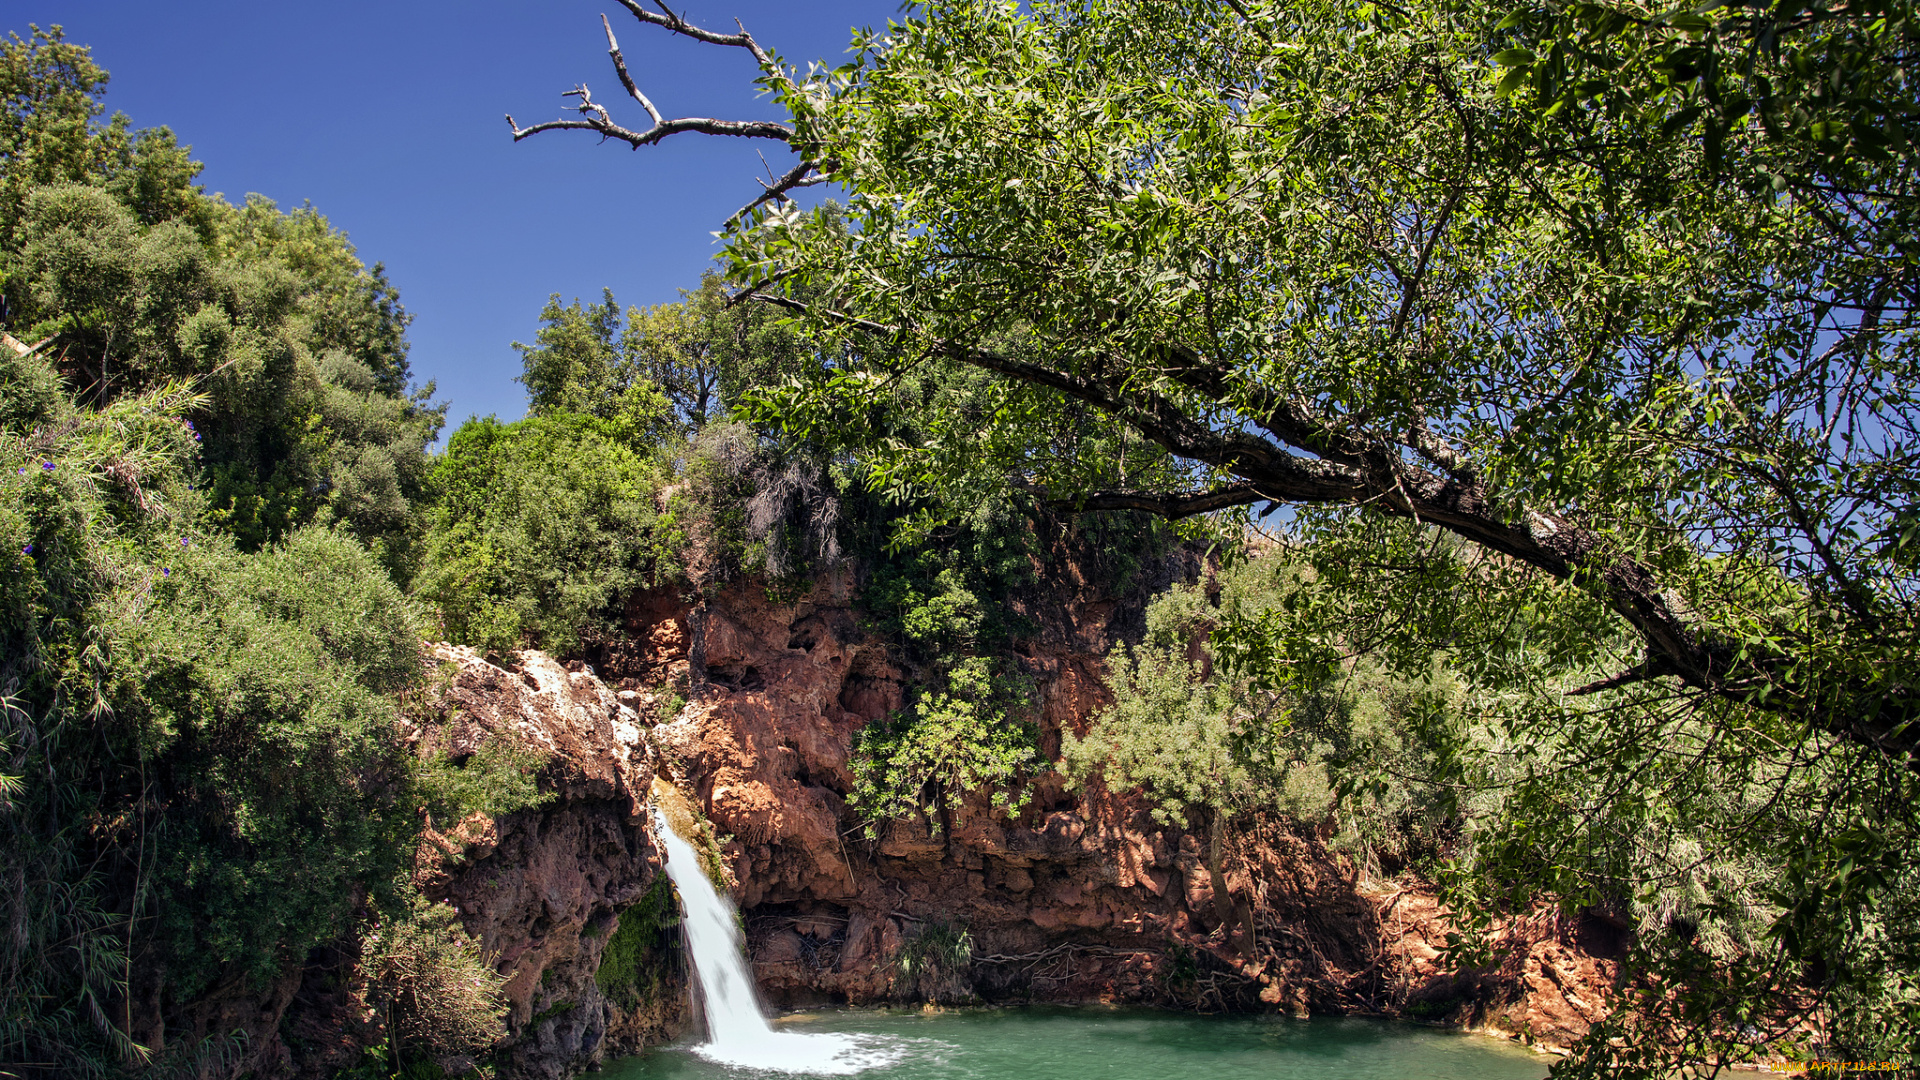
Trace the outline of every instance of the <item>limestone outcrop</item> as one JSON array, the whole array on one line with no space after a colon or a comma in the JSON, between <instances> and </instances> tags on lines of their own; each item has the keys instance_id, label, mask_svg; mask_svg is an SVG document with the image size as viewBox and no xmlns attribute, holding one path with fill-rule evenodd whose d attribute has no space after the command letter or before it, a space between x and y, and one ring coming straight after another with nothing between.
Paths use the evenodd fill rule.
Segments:
<instances>
[{"instance_id":1,"label":"limestone outcrop","mask_svg":"<svg viewBox=\"0 0 1920 1080\"><path fill-rule=\"evenodd\" d=\"M630 1052L664 1037L682 1008L677 1000L628 1009L609 999L595 980L604 948L618 927L618 915L652 885L661 865L647 813L655 762L640 713L589 671L569 671L544 654L526 650L497 665L470 649L436 644L429 654L438 667L436 719L420 728L420 752L471 753L486 739L504 736L549 754L541 785L555 797L545 806L430 832L414 878L426 896L451 904L508 981L510 1047L505 1064L513 1075L543 1078L569 1076L611 1053Z\"/></svg>"},{"instance_id":2,"label":"limestone outcrop","mask_svg":"<svg viewBox=\"0 0 1920 1080\"><path fill-rule=\"evenodd\" d=\"M1032 801L1012 818L978 801L958 808L938 832L902 821L869 838L845 802L854 733L904 705L915 673L862 629L853 574L844 570L818 578L804 596L775 598L751 580L691 598L664 591L631 599L624 637L566 665L534 651L497 658L445 644L428 647L435 676L414 735L419 753L459 756L503 736L547 754L541 780L550 802L493 819L430 824L415 875L424 895L452 906L506 976L511 1009L501 1075L556 1080L681 1031L688 1020L685 971L672 969L645 994L607 992L600 974L625 914L653 888L661 866L645 809L655 776L669 780L707 820L743 911L756 980L773 1006L935 1000L1143 1002L1198 1008L1397 1015L1500 1032L1552 1050L1574 1042L1601 1013L1625 938L1602 922L1543 914L1500 927L1500 961L1485 970L1451 970L1442 952L1450 923L1419 881L1367 881L1312 828L1275 819L1241 831L1226 851L1221 904L1198 837L1155 822L1137 796L1100 789L1070 792L1055 776L1040 777ZM1040 632L1017 645L1021 668L1036 688L1042 751L1051 756L1108 701L1102 659L1113 642L1137 633L1145 598L1175 580L1202 581L1205 565L1179 554L1145 575L1134 599L1105 596L1070 572L1043 582L1018 613ZM321 1076L372 1026L311 976L301 990L276 989L292 1035L343 1049L303 1056L303 1070Z\"/></svg>"},{"instance_id":3,"label":"limestone outcrop","mask_svg":"<svg viewBox=\"0 0 1920 1080\"><path fill-rule=\"evenodd\" d=\"M779 604L753 583L738 584L678 611L654 598L633 606L628 632L635 641L672 642L626 675L634 683L690 686L689 705L652 731L664 771L696 801L721 836L747 923L756 977L772 1003L787 1006L900 998L1133 1001L1211 1008L1406 1015L1523 1036L1543 1048L1561 1048L1583 1035L1614 975L1613 951L1597 935L1550 919L1523 920L1499 929L1503 960L1484 972L1447 971L1439 952L1451 927L1419 884L1370 884L1314 835L1271 821L1236 840L1224 877L1231 908L1253 916L1253 942L1220 921L1198 837L1155 823L1138 797L1098 789L1069 793L1056 777L1042 777L1032 803L1010 820L980 801L960 808L939 834L903 821L868 839L845 805L853 734L904 703L912 673L861 631L850 577L821 579L805 597ZM1043 752L1056 755L1062 730L1080 732L1107 699L1102 656L1140 611L1069 576L1042 588L1023 615L1042 632L1018 646L1023 672L1037 686ZM975 956L968 968L903 975L896 959L917 937L963 929ZM1199 579L1205 568L1193 559L1160 567L1158 583Z\"/></svg>"}]
</instances>

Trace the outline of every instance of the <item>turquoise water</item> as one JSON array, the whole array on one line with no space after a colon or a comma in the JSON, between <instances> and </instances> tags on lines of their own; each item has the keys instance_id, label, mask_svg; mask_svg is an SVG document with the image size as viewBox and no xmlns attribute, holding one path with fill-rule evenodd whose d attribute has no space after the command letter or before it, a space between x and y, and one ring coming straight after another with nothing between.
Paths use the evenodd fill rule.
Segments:
<instances>
[{"instance_id":1,"label":"turquoise water","mask_svg":"<svg viewBox=\"0 0 1920 1080\"><path fill-rule=\"evenodd\" d=\"M963 1009L940 1012L849 1010L803 1014L775 1023L779 1031L851 1034L876 1064L855 1075L878 1080L1276 1080L1540 1080L1547 1074L1547 1059L1490 1038L1364 1019L1204 1016L1135 1009L1037 1007L1010 1009ZM689 1043L608 1063L602 1080L724 1080L805 1075L742 1069L705 1061Z\"/></svg>"}]
</instances>

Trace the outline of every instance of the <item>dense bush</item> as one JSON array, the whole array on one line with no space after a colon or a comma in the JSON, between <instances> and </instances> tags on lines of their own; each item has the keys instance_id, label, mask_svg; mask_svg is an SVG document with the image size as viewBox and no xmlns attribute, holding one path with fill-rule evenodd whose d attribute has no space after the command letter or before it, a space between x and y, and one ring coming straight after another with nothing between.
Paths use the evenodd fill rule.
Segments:
<instances>
[{"instance_id":1,"label":"dense bush","mask_svg":"<svg viewBox=\"0 0 1920 1080\"><path fill-rule=\"evenodd\" d=\"M253 556L237 553L213 537L183 551L149 595L151 606L134 625L101 627L125 641L127 698L114 710L135 727L155 795L167 808L149 889L177 991L193 996L218 977L242 973L261 981L347 931L351 913L369 885L382 886L401 870L418 821L404 798L414 766L397 732L391 692L410 684L418 670L419 616L361 545L341 534L309 529Z\"/></svg>"},{"instance_id":2,"label":"dense bush","mask_svg":"<svg viewBox=\"0 0 1920 1080\"><path fill-rule=\"evenodd\" d=\"M204 993L257 991L321 945L350 940L361 905L402 909L391 895L416 845L423 801L462 814L476 801L516 806L523 792L495 761L420 763L400 738L399 709L419 678L424 612L399 589L416 558L428 455L441 414L407 389L405 315L379 267L365 268L343 236L309 207L285 215L260 198L231 207L193 185L199 167L164 129L133 133L123 117L99 123L104 73L56 31L0 40L0 329L0 581L0 920L13 929L0 964L0 1058L58 1062L72 1075L95 1075L143 1066L191 1069L234 1048L222 1031L203 1044L138 1045L137 1030L181 1031L166 1013Z\"/></svg>"},{"instance_id":3,"label":"dense bush","mask_svg":"<svg viewBox=\"0 0 1920 1080\"><path fill-rule=\"evenodd\" d=\"M1281 663L1236 666L1212 638L1224 624L1285 618L1301 592L1316 587L1312 569L1282 548L1233 563L1211 593L1199 586L1177 585L1147 607L1145 637L1136 645L1117 645L1108 661L1114 704L1092 717L1086 736L1062 735L1062 771L1078 786L1099 777L1109 788L1142 790L1157 821L1203 832L1217 899L1225 895L1220 879L1233 836L1261 815L1283 815L1304 828L1332 827L1331 846L1349 851L1368 870L1437 869L1459 829L1458 813L1436 781L1429 728L1452 720L1460 692L1436 657L1428 678L1395 678L1369 657L1350 655L1338 661L1305 649Z\"/></svg>"},{"instance_id":4,"label":"dense bush","mask_svg":"<svg viewBox=\"0 0 1920 1080\"><path fill-rule=\"evenodd\" d=\"M723 416L732 396L760 377L792 365L800 350L792 335L767 313L726 306L717 280L709 277L680 304L622 310L609 291L597 305L549 299L533 344L518 343L531 415L524 421L472 420L456 432L434 467L425 561L415 591L437 605L448 637L494 650L530 644L568 653L614 629L621 600L636 590L681 582L692 589L755 573L776 590L842 557L844 482L824 455Z\"/></svg>"},{"instance_id":5,"label":"dense bush","mask_svg":"<svg viewBox=\"0 0 1920 1080\"><path fill-rule=\"evenodd\" d=\"M162 972L171 999L185 1000L227 977L263 981L348 931L355 905L396 878L416 836L414 762L397 736L393 695L416 679L422 618L364 546L348 534L311 527L252 554L205 525L188 413L203 403L178 388L123 396L96 410L55 403L43 427L0 429L0 618L1 772L11 778L0 818L4 919L18 931L0 992L0 1045L30 1061L55 1057L83 1070L149 1056L129 1041L129 971ZM13 365L6 391L45 385L48 370L31 359Z\"/></svg>"},{"instance_id":6,"label":"dense bush","mask_svg":"<svg viewBox=\"0 0 1920 1080\"><path fill-rule=\"evenodd\" d=\"M189 413L201 441L201 485L211 494L203 511L250 550L274 542L305 524L344 524L403 580L417 556L418 520L412 509L424 496L428 447L442 424L442 409L428 404L432 387L411 394L404 333L409 319L380 266L365 267L346 238L309 206L285 214L257 195L236 207L207 195L193 181L201 168L164 128L132 133L124 117L98 124L105 73L55 31L0 42L0 318L14 338L40 346L77 400L96 408L176 379L193 379L202 396Z\"/></svg>"},{"instance_id":7,"label":"dense bush","mask_svg":"<svg viewBox=\"0 0 1920 1080\"><path fill-rule=\"evenodd\" d=\"M635 449L622 436L617 421L564 413L504 424L492 418L467 422L453 436L435 466L436 503L418 592L438 605L448 637L494 650L534 643L562 652L575 646L585 633L604 632L615 625L618 601L632 589L678 580L681 537L672 512L662 510L660 496L672 466Z\"/></svg>"},{"instance_id":8,"label":"dense bush","mask_svg":"<svg viewBox=\"0 0 1920 1080\"><path fill-rule=\"evenodd\" d=\"M371 928L364 936L362 968L370 983L370 1003L386 1017L386 1063L391 1069L424 1058L475 1053L489 1048L504 1035L508 1003L502 990L506 982L447 905L429 903L409 889L397 897L392 916Z\"/></svg>"},{"instance_id":9,"label":"dense bush","mask_svg":"<svg viewBox=\"0 0 1920 1080\"><path fill-rule=\"evenodd\" d=\"M1030 686L990 658L975 656L958 661L931 687L922 688L912 706L862 729L855 738L850 763L856 784L847 799L865 819L867 836L875 837L882 822L919 817L936 836L946 827L945 812L969 794L985 791L993 808L1016 812L1029 800L1023 783L1044 768L1030 718Z\"/></svg>"},{"instance_id":10,"label":"dense bush","mask_svg":"<svg viewBox=\"0 0 1920 1080\"><path fill-rule=\"evenodd\" d=\"M894 818L920 818L937 835L945 826L945 812L971 793L986 790L993 806L1017 811L1027 801L1023 784L1044 766L1037 749L1029 681L1020 677L1006 646L1019 626L1005 603L1014 589L1032 583L1032 524L1001 507L977 511L952 529L950 543L904 550L892 559L877 560L862 599L870 628L923 673L907 708L871 724L856 735L850 761L856 784L848 799L864 819L869 837Z\"/></svg>"}]
</instances>

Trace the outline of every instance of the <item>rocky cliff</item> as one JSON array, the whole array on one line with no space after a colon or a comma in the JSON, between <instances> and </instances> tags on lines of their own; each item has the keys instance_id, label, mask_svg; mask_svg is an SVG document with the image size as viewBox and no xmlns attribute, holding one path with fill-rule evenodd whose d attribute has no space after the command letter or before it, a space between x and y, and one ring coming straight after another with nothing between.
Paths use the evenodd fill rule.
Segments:
<instances>
[{"instance_id":1,"label":"rocky cliff","mask_svg":"<svg viewBox=\"0 0 1920 1080\"><path fill-rule=\"evenodd\" d=\"M843 802L853 733L903 704L910 675L861 630L849 575L827 577L796 603L776 603L750 582L690 605L644 597L630 608L629 636L655 647L622 675L638 685L692 686L690 704L651 732L664 771L695 799L724 839L760 985L772 1003L785 1006L894 999L1131 1001L1194 1007L1408 1015L1521 1035L1546 1048L1565 1045L1585 1033L1614 974L1619 935L1591 919L1569 922L1545 915L1501 928L1501 962L1486 971L1447 971L1438 949L1450 927L1419 883L1363 882L1349 859L1328 850L1315 833L1272 820L1240 838L1226 860L1227 907L1253 920L1252 937L1221 923L1198 837L1155 824L1137 796L1097 789L1075 794L1049 776L1023 814L1007 820L981 802L963 807L940 836L905 822L868 841ZM1043 583L1021 613L1042 631L1018 646L1023 670L1038 686L1042 749L1055 755L1063 729L1080 733L1107 698L1102 658L1115 639L1135 634L1144 597L1174 580L1198 581L1205 569L1195 557L1175 555L1131 599L1108 596L1070 572ZM963 928L972 941L971 963L945 958L937 947Z\"/></svg>"},{"instance_id":2,"label":"rocky cliff","mask_svg":"<svg viewBox=\"0 0 1920 1080\"><path fill-rule=\"evenodd\" d=\"M636 1050L678 1031L686 1016L685 981L666 941L626 941L626 953L656 951L654 978L611 985L605 974L610 953L621 947L622 914L631 918L662 876L647 812L656 759L647 736L648 704L535 651L488 659L467 648L431 645L429 686L414 709L411 737L419 754L443 753L458 760L488 741L507 740L543 755L543 805L494 818L478 815L461 822L427 822L413 880L427 899L450 906L506 980L508 1036L498 1054L504 1077L555 1078L573 1075L610 1055ZM364 1008L364 984L353 955L315 956L278 1001L261 1005L244 1065L260 1073L325 1077L361 1061L365 1048L385 1038L381 1017ZM452 1058L442 1063L457 1072L465 1062Z\"/></svg>"},{"instance_id":3,"label":"rocky cliff","mask_svg":"<svg viewBox=\"0 0 1920 1080\"><path fill-rule=\"evenodd\" d=\"M1367 881L1310 826L1274 820L1242 832L1226 853L1220 904L1197 837L1155 824L1136 796L1097 788L1077 794L1044 777L1032 802L1013 819L970 803L938 834L902 823L869 840L845 803L854 732L904 704L912 674L862 629L851 573L822 576L803 597L778 600L750 581L689 599L667 591L633 598L623 638L566 667L535 651L489 658L459 647L432 647L440 673L416 735L421 752L468 753L484 739L510 737L550 755L542 780L553 800L497 819L432 824L415 879L430 899L449 904L506 975L511 1008L502 1075L556 1079L678 1032L687 1022L684 968L657 916L660 860L644 809L655 775L668 779L712 825L711 842L745 917L754 969L763 993L776 1007L894 1000L1143 1002L1197 1008L1398 1015L1507 1033L1551 1049L1572 1042L1600 1012L1624 938L1604 921L1542 915L1502 927L1500 961L1487 969L1450 971L1440 951L1449 923L1419 881ZM1081 731L1106 700L1102 658L1114 640L1135 633L1145 595L1175 580L1199 581L1205 569L1193 556L1174 556L1150 573L1135 599L1112 597L1068 572L1033 593L1021 615L1042 631L1016 648L1037 688L1043 751L1056 754L1062 730ZM345 1062L375 1018L352 1018L340 980L309 980L283 1023L310 1074Z\"/></svg>"}]
</instances>

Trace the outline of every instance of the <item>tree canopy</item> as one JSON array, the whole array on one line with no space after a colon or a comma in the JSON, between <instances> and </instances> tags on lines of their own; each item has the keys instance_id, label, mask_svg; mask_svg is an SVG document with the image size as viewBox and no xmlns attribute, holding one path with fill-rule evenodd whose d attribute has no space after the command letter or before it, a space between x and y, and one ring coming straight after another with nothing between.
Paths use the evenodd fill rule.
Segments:
<instances>
[{"instance_id":1,"label":"tree canopy","mask_svg":"<svg viewBox=\"0 0 1920 1080\"><path fill-rule=\"evenodd\" d=\"M1637 903L1646 986L1689 986L1681 1000L1650 989L1590 1040L1582 1066L1660 1069L1661 1053L1721 1055L1740 1029L1812 995L1833 1039L1920 1030L1913 933L1916 752L1916 499L1920 372L1913 325L1911 15L1904 6L1729 5L1699 10L1298 0L1045 3L939 0L857 40L848 64L793 71L752 40L625 3L641 22L754 55L789 124L662 119L611 56L652 125L625 129L606 105L582 100L579 119L514 129L584 128L640 146L685 130L785 141L799 162L728 224L728 271L746 296L785 309L832 349L759 396L755 414L797 434L864 447L875 487L895 493L1012 491L1078 510L1126 508L1175 517L1285 505L1290 540L1310 552L1321 584L1286 613L1226 620L1212 633L1227 666L1282 687L1366 655L1415 673L1441 649L1477 688L1525 769L1502 770L1507 822L1452 882L1468 910L1497 911L1533 890L1570 904ZM1714 954L1645 897L1704 868L1687 844L1765 863L1764 934ZM923 420L908 439L878 428L870 403L911 373L960 369L990 380L968 410ZM1086 415L1121 435L1101 443L1057 438L1062 418ZM840 202L808 211L787 194L817 182L837 185ZM1495 783L1463 748L1445 767ZM1653 838L1674 819L1696 831L1684 844Z\"/></svg>"}]
</instances>

